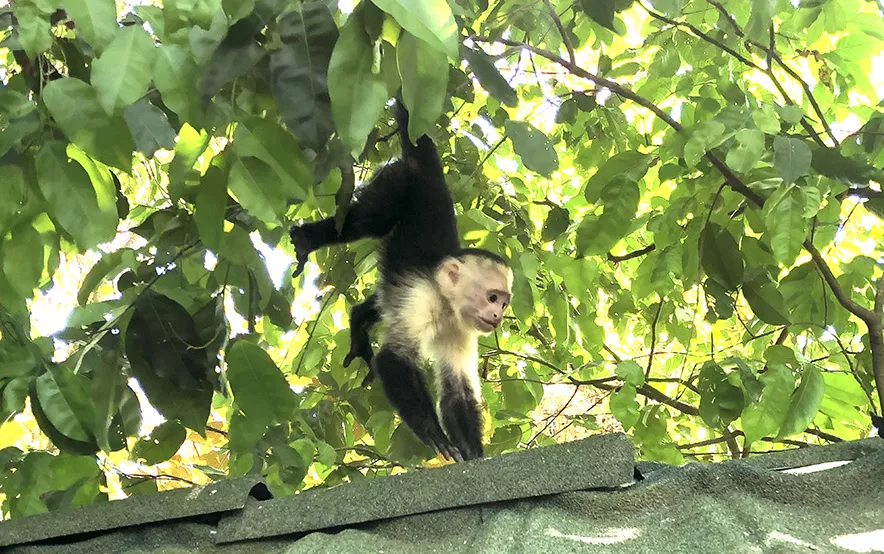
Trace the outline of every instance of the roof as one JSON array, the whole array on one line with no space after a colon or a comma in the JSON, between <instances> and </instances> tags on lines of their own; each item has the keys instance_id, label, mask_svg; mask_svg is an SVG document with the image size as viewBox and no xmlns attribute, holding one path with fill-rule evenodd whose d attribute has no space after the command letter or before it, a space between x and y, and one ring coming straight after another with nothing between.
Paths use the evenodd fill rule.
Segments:
<instances>
[{"instance_id":1,"label":"roof","mask_svg":"<svg viewBox=\"0 0 884 554\"><path fill-rule=\"evenodd\" d=\"M814 447L720 464L691 464L678 468L639 462L642 479L635 482L632 445L624 435L615 434L437 468L417 470L398 476L306 491L289 497L260 500L245 492L262 490L255 480L230 480L210 486L139 497L0 523L0 546L8 545L7 552L34 554L113 552L287 552L486 553L577 552L862 552L856 544L884 544L884 440L876 438L824 447ZM795 471L791 468L836 461L848 462L819 471ZM161 504L170 510L165 519L153 517Z\"/></svg>"}]
</instances>

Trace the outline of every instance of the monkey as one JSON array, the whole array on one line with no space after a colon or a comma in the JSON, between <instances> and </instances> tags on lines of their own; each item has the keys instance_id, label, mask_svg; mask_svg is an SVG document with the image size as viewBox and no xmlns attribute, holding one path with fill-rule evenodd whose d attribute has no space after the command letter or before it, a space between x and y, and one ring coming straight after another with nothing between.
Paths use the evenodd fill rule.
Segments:
<instances>
[{"instance_id":1,"label":"monkey","mask_svg":"<svg viewBox=\"0 0 884 554\"><path fill-rule=\"evenodd\" d=\"M367 184L357 189L339 233L333 217L292 226L289 231L298 263L292 277L299 275L310 253L324 246L346 243L365 237L381 240L378 286L374 292L350 310L351 344L343 363L347 366L357 357L364 359L370 368L363 385L378 379L385 394L400 417L422 442L444 457L458 462L483 457L481 395L478 371L478 336L496 331L511 299L513 273L504 258L485 249L461 247L457 231L453 201L444 179L442 163L432 139L424 133L414 144L408 134L408 113L398 98L394 109L402 151L402 158L382 168ZM421 368L423 359L431 362L437 388L438 414ZM369 335L370 327L381 321L385 329L379 352L373 352Z\"/></svg>"}]
</instances>

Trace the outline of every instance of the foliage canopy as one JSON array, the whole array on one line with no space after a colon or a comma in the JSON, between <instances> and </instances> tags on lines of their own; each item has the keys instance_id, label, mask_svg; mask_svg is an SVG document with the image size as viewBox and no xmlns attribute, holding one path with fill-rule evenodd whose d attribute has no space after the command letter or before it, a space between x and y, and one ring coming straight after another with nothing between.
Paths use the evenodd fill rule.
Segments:
<instances>
[{"instance_id":1,"label":"foliage canopy","mask_svg":"<svg viewBox=\"0 0 884 554\"><path fill-rule=\"evenodd\" d=\"M377 387L362 388L365 364L341 365L349 347L346 310L374 285L375 245L367 241L318 252L304 275L292 281L288 221L346 214L355 186L398 153L388 107L398 90L411 113L410 133L429 133L440 146L464 241L506 255L516 274L512 311L501 333L480 341L489 455L615 427L628 431L643 458L677 463L688 457L744 456L765 446L857 438L868 433L884 387L884 224L883 7L867 0L364 0L358 1L170 0L121 12L112 0L17 0L0 12L0 366L0 514L12 517L154 490L168 478L191 483L260 471L277 493L383 475L420 463L439 463L396 418Z\"/></svg>"}]
</instances>

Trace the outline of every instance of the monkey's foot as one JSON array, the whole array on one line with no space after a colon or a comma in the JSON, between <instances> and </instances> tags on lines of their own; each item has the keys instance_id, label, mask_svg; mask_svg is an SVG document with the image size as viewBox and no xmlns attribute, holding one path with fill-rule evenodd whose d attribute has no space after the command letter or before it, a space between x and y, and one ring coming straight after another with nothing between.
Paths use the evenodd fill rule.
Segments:
<instances>
[{"instance_id":1,"label":"monkey's foot","mask_svg":"<svg viewBox=\"0 0 884 554\"><path fill-rule=\"evenodd\" d=\"M289 231L291 241L294 247L296 258L296 267L292 274L292 278L299 276L303 271L309 255L312 250L305 234L301 226L293 225Z\"/></svg>"},{"instance_id":2,"label":"monkey's foot","mask_svg":"<svg viewBox=\"0 0 884 554\"><path fill-rule=\"evenodd\" d=\"M458 448L453 445L439 425L427 424L418 429L414 429L416 436L429 447L447 459L461 462L465 460Z\"/></svg>"}]
</instances>

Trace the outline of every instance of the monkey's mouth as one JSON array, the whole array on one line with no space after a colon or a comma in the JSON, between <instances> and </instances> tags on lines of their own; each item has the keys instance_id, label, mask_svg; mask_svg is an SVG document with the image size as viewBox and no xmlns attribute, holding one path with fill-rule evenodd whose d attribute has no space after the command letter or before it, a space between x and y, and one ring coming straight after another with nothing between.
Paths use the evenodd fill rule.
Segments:
<instances>
[{"instance_id":1,"label":"monkey's mouth","mask_svg":"<svg viewBox=\"0 0 884 554\"><path fill-rule=\"evenodd\" d=\"M496 329L498 325L498 321L488 320L482 317L478 317L480 330L486 332L490 332Z\"/></svg>"}]
</instances>

